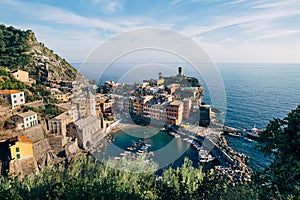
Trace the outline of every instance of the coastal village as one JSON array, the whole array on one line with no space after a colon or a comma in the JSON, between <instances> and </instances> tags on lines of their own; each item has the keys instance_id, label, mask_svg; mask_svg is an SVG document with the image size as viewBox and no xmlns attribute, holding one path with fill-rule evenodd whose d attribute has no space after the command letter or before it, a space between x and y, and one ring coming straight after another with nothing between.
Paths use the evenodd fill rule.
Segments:
<instances>
[{"instance_id":1,"label":"coastal village","mask_svg":"<svg viewBox=\"0 0 300 200\"><path fill-rule=\"evenodd\" d=\"M56 115L50 118L42 118L40 114L34 111L45 107L43 100L27 103L24 91L20 90L0 90L1 100L8 105L7 109L1 109L1 118L13 123L5 124L10 136L9 138L2 136L0 143L1 153L0 164L1 174L15 173L23 177L43 168L45 165L58 163L66 159L70 159L79 152L89 152L98 148L97 146L103 142L107 145L113 136L109 134L113 128L117 128L120 122L136 124L143 126L157 126L175 136L182 136L185 141L189 142L197 149L202 160L215 156L220 162L221 166L216 167L217 175L228 175L229 183L233 184L250 180L251 169L246 166L247 159L245 155L236 152L227 145L225 138L221 136L222 128L209 128L214 124L218 124L210 106L202 103L203 89L196 78L184 76L183 67L179 67L177 76L163 77L162 73L158 73L158 79L143 80L142 82L130 84L107 81L101 86L93 85L81 75L74 81L66 81L49 77L45 80L48 90L57 103L51 105L58 111ZM27 71L19 70L10 71L11 76L18 80L27 84L32 84L36 80L30 79ZM213 156L200 147L206 145L211 146ZM209 139L203 140L204 137Z\"/></svg>"}]
</instances>

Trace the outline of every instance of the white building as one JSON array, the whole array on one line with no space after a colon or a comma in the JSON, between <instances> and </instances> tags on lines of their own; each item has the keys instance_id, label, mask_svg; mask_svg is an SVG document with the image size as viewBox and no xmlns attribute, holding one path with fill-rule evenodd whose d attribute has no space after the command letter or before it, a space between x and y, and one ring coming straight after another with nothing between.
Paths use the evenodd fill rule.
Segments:
<instances>
[{"instance_id":1,"label":"white building","mask_svg":"<svg viewBox=\"0 0 300 200\"><path fill-rule=\"evenodd\" d=\"M11 104L12 108L14 108L16 106L21 105L25 103L25 99L24 92L23 92L19 90L4 90L0 91L0 96L5 99Z\"/></svg>"},{"instance_id":2,"label":"white building","mask_svg":"<svg viewBox=\"0 0 300 200\"><path fill-rule=\"evenodd\" d=\"M11 118L16 122L17 126L17 129L25 129L34 126L38 124L37 113L34 112L30 110L31 111L24 112L26 113L21 113L14 116Z\"/></svg>"},{"instance_id":3,"label":"white building","mask_svg":"<svg viewBox=\"0 0 300 200\"><path fill-rule=\"evenodd\" d=\"M78 142L79 146L84 149L90 148L91 147L93 143L93 139L95 134L100 131L100 121L97 117L91 116L87 116L89 117L79 119L79 120L75 122L77 132Z\"/></svg>"}]
</instances>

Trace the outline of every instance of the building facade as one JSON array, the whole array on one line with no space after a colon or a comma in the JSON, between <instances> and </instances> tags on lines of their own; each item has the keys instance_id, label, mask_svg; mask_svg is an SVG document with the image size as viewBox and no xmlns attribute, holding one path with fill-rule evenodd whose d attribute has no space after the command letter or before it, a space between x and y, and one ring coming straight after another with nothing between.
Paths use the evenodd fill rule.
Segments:
<instances>
[{"instance_id":1,"label":"building facade","mask_svg":"<svg viewBox=\"0 0 300 200\"><path fill-rule=\"evenodd\" d=\"M31 157L33 157L33 151L32 140L28 140L25 136L15 136L17 137L10 138L9 141L9 148L10 156L11 160L20 159Z\"/></svg>"},{"instance_id":2,"label":"building facade","mask_svg":"<svg viewBox=\"0 0 300 200\"><path fill-rule=\"evenodd\" d=\"M0 91L0 93L1 97L7 100L8 102L12 107L13 108L17 106L21 105L25 103L25 99L24 92L23 92L19 90L4 90Z\"/></svg>"},{"instance_id":3,"label":"building facade","mask_svg":"<svg viewBox=\"0 0 300 200\"><path fill-rule=\"evenodd\" d=\"M11 72L11 76L17 80L25 83L29 83L29 77L28 72L21 70L17 69L19 70L15 70Z\"/></svg>"},{"instance_id":4,"label":"building facade","mask_svg":"<svg viewBox=\"0 0 300 200\"><path fill-rule=\"evenodd\" d=\"M93 140L94 134L100 131L100 121L97 117L91 116L87 116L89 117L79 119L79 120L75 122L76 129L77 133L78 141L79 146L84 149L87 149L91 147L94 141Z\"/></svg>"},{"instance_id":5,"label":"building facade","mask_svg":"<svg viewBox=\"0 0 300 200\"><path fill-rule=\"evenodd\" d=\"M71 123L72 121L72 115L67 111L49 120L48 121L48 128L50 133L63 136L66 137L67 129L67 125Z\"/></svg>"},{"instance_id":6,"label":"building facade","mask_svg":"<svg viewBox=\"0 0 300 200\"><path fill-rule=\"evenodd\" d=\"M175 100L168 105L166 109L167 117L167 124L170 125L180 125L182 121L183 107L183 103L177 100Z\"/></svg>"},{"instance_id":7,"label":"building facade","mask_svg":"<svg viewBox=\"0 0 300 200\"><path fill-rule=\"evenodd\" d=\"M13 121L15 121L17 126L17 130L26 129L33 126L37 125L38 123L37 113L34 112L30 110L26 112L18 114L12 117Z\"/></svg>"}]
</instances>

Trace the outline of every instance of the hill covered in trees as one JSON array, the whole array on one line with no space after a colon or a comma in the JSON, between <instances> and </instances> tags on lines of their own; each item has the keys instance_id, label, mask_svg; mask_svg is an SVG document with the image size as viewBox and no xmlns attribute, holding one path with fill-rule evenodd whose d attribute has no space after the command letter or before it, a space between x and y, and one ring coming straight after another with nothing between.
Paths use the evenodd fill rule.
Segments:
<instances>
[{"instance_id":1,"label":"hill covered in trees","mask_svg":"<svg viewBox=\"0 0 300 200\"><path fill-rule=\"evenodd\" d=\"M7 27L4 25L0 25L0 66L5 67L11 70L17 69L21 69L27 71L31 77L32 77L38 81L43 74L47 73L48 77L53 78L58 78L62 80L74 80L76 76L77 72L67 61L56 54L51 50L45 47L43 43L37 41L34 33L30 30L22 31L24 30L17 29L11 26Z\"/></svg>"}]
</instances>

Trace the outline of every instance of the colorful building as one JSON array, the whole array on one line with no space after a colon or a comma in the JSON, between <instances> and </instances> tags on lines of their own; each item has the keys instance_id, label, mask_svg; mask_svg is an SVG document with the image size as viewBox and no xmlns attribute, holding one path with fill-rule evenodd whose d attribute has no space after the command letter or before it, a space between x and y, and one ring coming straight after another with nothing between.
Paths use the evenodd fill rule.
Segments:
<instances>
[{"instance_id":1,"label":"colorful building","mask_svg":"<svg viewBox=\"0 0 300 200\"><path fill-rule=\"evenodd\" d=\"M71 123L73 121L72 119L72 115L67 111L49 120L48 121L48 126L49 132L57 135L61 135L66 137L67 129L67 125Z\"/></svg>"},{"instance_id":2,"label":"colorful building","mask_svg":"<svg viewBox=\"0 0 300 200\"><path fill-rule=\"evenodd\" d=\"M177 100L175 100L168 105L166 109L167 117L167 124L170 125L180 125L182 121L183 109L183 103Z\"/></svg>"},{"instance_id":3,"label":"colorful building","mask_svg":"<svg viewBox=\"0 0 300 200\"><path fill-rule=\"evenodd\" d=\"M191 98L184 98L183 101L183 117L184 119L188 119L190 116L190 110L192 106L192 102Z\"/></svg>"},{"instance_id":4,"label":"colorful building","mask_svg":"<svg viewBox=\"0 0 300 200\"><path fill-rule=\"evenodd\" d=\"M54 98L61 102L67 102L68 100L68 98L66 94L62 93L56 93L58 94L54 94Z\"/></svg>"},{"instance_id":5,"label":"colorful building","mask_svg":"<svg viewBox=\"0 0 300 200\"><path fill-rule=\"evenodd\" d=\"M17 125L17 129L25 129L34 126L38 124L37 113L34 112L30 110L26 112L18 114L12 117L13 121L15 121Z\"/></svg>"},{"instance_id":6,"label":"colorful building","mask_svg":"<svg viewBox=\"0 0 300 200\"><path fill-rule=\"evenodd\" d=\"M8 101L8 103L10 103L13 109L16 106L21 105L25 103L25 99L24 92L23 92L19 90L3 90L1 91L0 92L0 96Z\"/></svg>"},{"instance_id":7,"label":"colorful building","mask_svg":"<svg viewBox=\"0 0 300 200\"><path fill-rule=\"evenodd\" d=\"M33 151L32 140L28 140L25 136L15 136L17 137L10 138L9 141L9 148L10 156L11 160L17 159L21 159L26 158L33 157Z\"/></svg>"}]
</instances>

